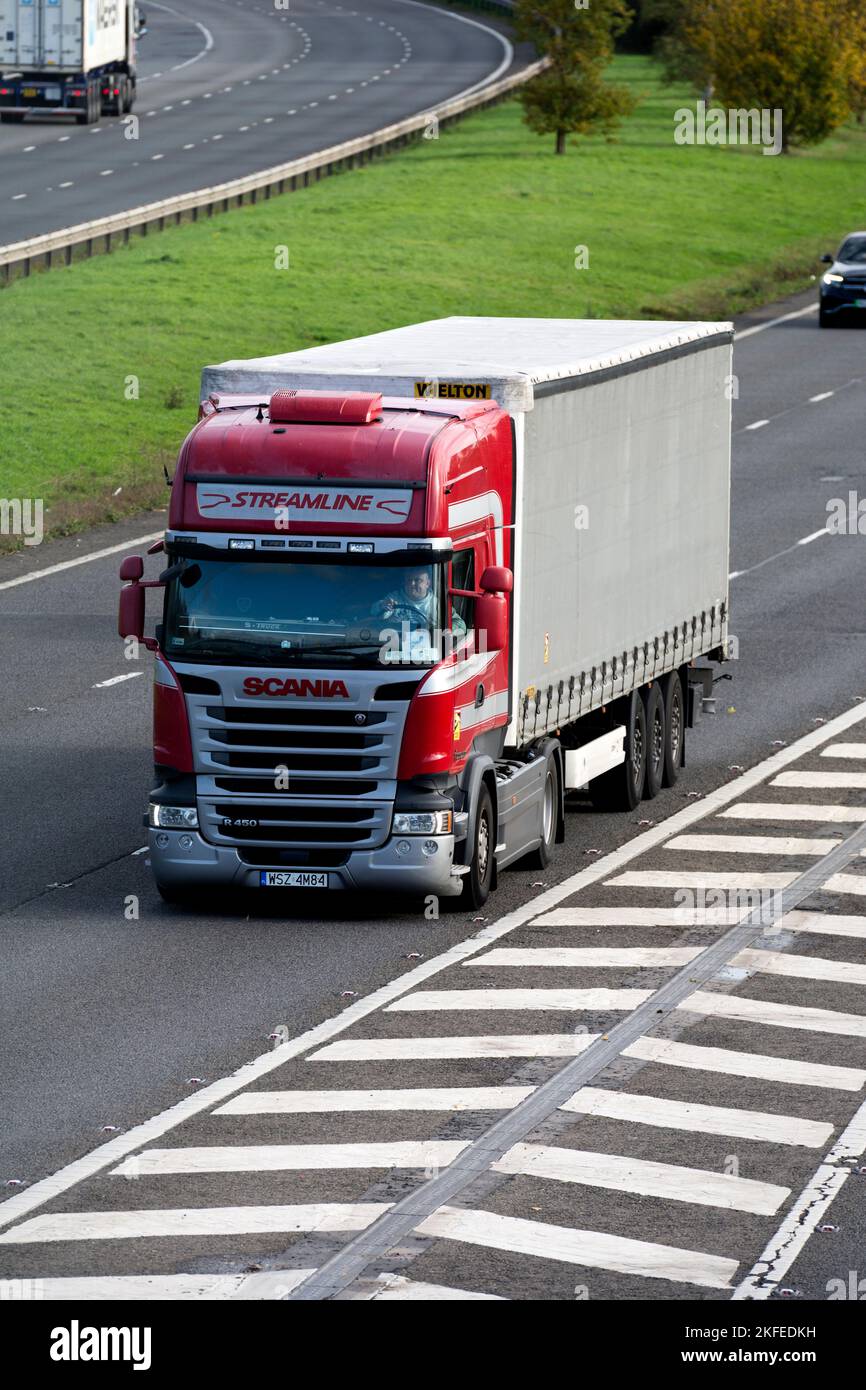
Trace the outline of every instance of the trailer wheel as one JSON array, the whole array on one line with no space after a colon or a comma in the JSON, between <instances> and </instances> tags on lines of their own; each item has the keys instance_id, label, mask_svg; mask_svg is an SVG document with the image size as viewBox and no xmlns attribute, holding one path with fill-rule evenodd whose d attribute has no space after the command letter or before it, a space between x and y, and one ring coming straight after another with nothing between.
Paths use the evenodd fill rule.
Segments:
<instances>
[{"instance_id":1,"label":"trailer wheel","mask_svg":"<svg viewBox=\"0 0 866 1390\"><path fill-rule=\"evenodd\" d=\"M682 685L678 672L672 672L666 679L664 698L665 732L665 751L663 781L664 787L671 787L676 783L682 762L685 736L685 709Z\"/></svg>"},{"instance_id":2,"label":"trailer wheel","mask_svg":"<svg viewBox=\"0 0 866 1390\"><path fill-rule=\"evenodd\" d=\"M5 113L0 116L0 120L3 123L22 123L24 119L24 113Z\"/></svg>"},{"instance_id":3,"label":"trailer wheel","mask_svg":"<svg viewBox=\"0 0 866 1390\"><path fill-rule=\"evenodd\" d=\"M638 692L634 692L625 700L627 712L624 762L593 780L589 786L590 798L597 809L609 811L634 810L642 798L646 773L646 720L643 700Z\"/></svg>"},{"instance_id":4,"label":"trailer wheel","mask_svg":"<svg viewBox=\"0 0 866 1390\"><path fill-rule=\"evenodd\" d=\"M542 869L547 867L553 855L556 837L558 810L560 797L559 784L559 770L556 757L548 756L547 761L542 806L542 818L541 829L543 838L541 844L523 858L522 862L527 868Z\"/></svg>"},{"instance_id":5,"label":"trailer wheel","mask_svg":"<svg viewBox=\"0 0 866 1390\"><path fill-rule=\"evenodd\" d=\"M455 900L455 905L466 909L482 907L489 896L493 874L496 829L493 802L489 788L486 783L482 783L475 823L474 841L469 873L463 876L461 896Z\"/></svg>"},{"instance_id":6,"label":"trailer wheel","mask_svg":"<svg viewBox=\"0 0 866 1390\"><path fill-rule=\"evenodd\" d=\"M665 764L667 750L665 712L663 697L658 683L654 683L645 689L645 707L647 750L647 763L644 793L645 799L652 799L657 795L663 784Z\"/></svg>"}]
</instances>

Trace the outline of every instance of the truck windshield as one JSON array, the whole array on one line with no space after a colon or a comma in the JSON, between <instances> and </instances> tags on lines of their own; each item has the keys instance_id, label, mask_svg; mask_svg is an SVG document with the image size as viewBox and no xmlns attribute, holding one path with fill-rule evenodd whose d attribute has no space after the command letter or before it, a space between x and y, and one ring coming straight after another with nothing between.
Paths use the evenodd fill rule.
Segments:
<instances>
[{"instance_id":1,"label":"truck windshield","mask_svg":"<svg viewBox=\"0 0 866 1390\"><path fill-rule=\"evenodd\" d=\"M371 666L404 663L428 665L440 660L445 566L441 561L381 566L343 561L332 563L294 561L183 559L166 588L164 641L166 653L174 658L215 659L228 662L318 666L331 661Z\"/></svg>"}]
</instances>

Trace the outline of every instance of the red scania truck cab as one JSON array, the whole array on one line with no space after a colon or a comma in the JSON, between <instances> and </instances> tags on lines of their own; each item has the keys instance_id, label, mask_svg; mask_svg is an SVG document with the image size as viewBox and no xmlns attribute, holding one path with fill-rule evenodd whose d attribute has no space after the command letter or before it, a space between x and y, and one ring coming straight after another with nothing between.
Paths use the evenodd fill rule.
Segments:
<instances>
[{"instance_id":1,"label":"red scania truck cab","mask_svg":"<svg viewBox=\"0 0 866 1390\"><path fill-rule=\"evenodd\" d=\"M529 356L541 357L539 321L446 320L359 341L355 371L338 371L324 349L229 367L227 389L206 383L199 419L180 449L164 546L164 609L154 637L144 638L143 562L131 557L122 565L120 635L142 638L154 653L154 786L148 812L151 861L159 891L174 902L207 888L389 890L483 904L501 868L529 857L543 867L563 835L565 790L586 786L598 806L628 808L676 778L684 759L684 735L710 692L712 669L696 659L726 657L729 406L717 393L730 353L730 325L632 325L613 362L595 354L534 383L523 361L506 370L492 363L504 324L524 323ZM475 324L476 350L457 379L442 372L448 324ZM594 327L567 323L574 342L555 349L572 357ZM395 340L392 361L383 360L382 340ZM589 524L577 525L578 508L589 504ZM425 331L414 353L404 335ZM368 367L361 344L376 344Z\"/></svg>"}]
</instances>

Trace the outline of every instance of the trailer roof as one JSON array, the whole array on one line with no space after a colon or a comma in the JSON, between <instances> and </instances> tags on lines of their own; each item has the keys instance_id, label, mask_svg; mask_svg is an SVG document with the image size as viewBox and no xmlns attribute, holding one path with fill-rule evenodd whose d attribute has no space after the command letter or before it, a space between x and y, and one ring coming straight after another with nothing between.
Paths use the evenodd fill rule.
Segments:
<instances>
[{"instance_id":1,"label":"trailer roof","mask_svg":"<svg viewBox=\"0 0 866 1390\"><path fill-rule=\"evenodd\" d=\"M224 362L203 369L202 396L215 391L266 391L283 384L322 389L376 389L392 395L444 394L454 399L478 399L470 391L480 388L510 411L531 410L539 386L618 370L648 358L732 338L733 326L728 322L593 320L539 318L449 317L332 344L274 356Z\"/></svg>"}]
</instances>

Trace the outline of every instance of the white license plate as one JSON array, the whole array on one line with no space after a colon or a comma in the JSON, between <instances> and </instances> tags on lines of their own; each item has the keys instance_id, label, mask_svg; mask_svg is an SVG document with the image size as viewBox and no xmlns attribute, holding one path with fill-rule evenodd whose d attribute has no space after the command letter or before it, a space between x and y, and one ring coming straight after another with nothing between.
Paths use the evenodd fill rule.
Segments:
<instances>
[{"instance_id":1,"label":"white license plate","mask_svg":"<svg viewBox=\"0 0 866 1390\"><path fill-rule=\"evenodd\" d=\"M322 888L328 888L329 874L322 872L282 871L260 871L260 886L267 887Z\"/></svg>"},{"instance_id":2,"label":"white license plate","mask_svg":"<svg viewBox=\"0 0 866 1390\"><path fill-rule=\"evenodd\" d=\"M62 94L60 86L48 86L43 89L44 100L48 101L60 101Z\"/></svg>"}]
</instances>

